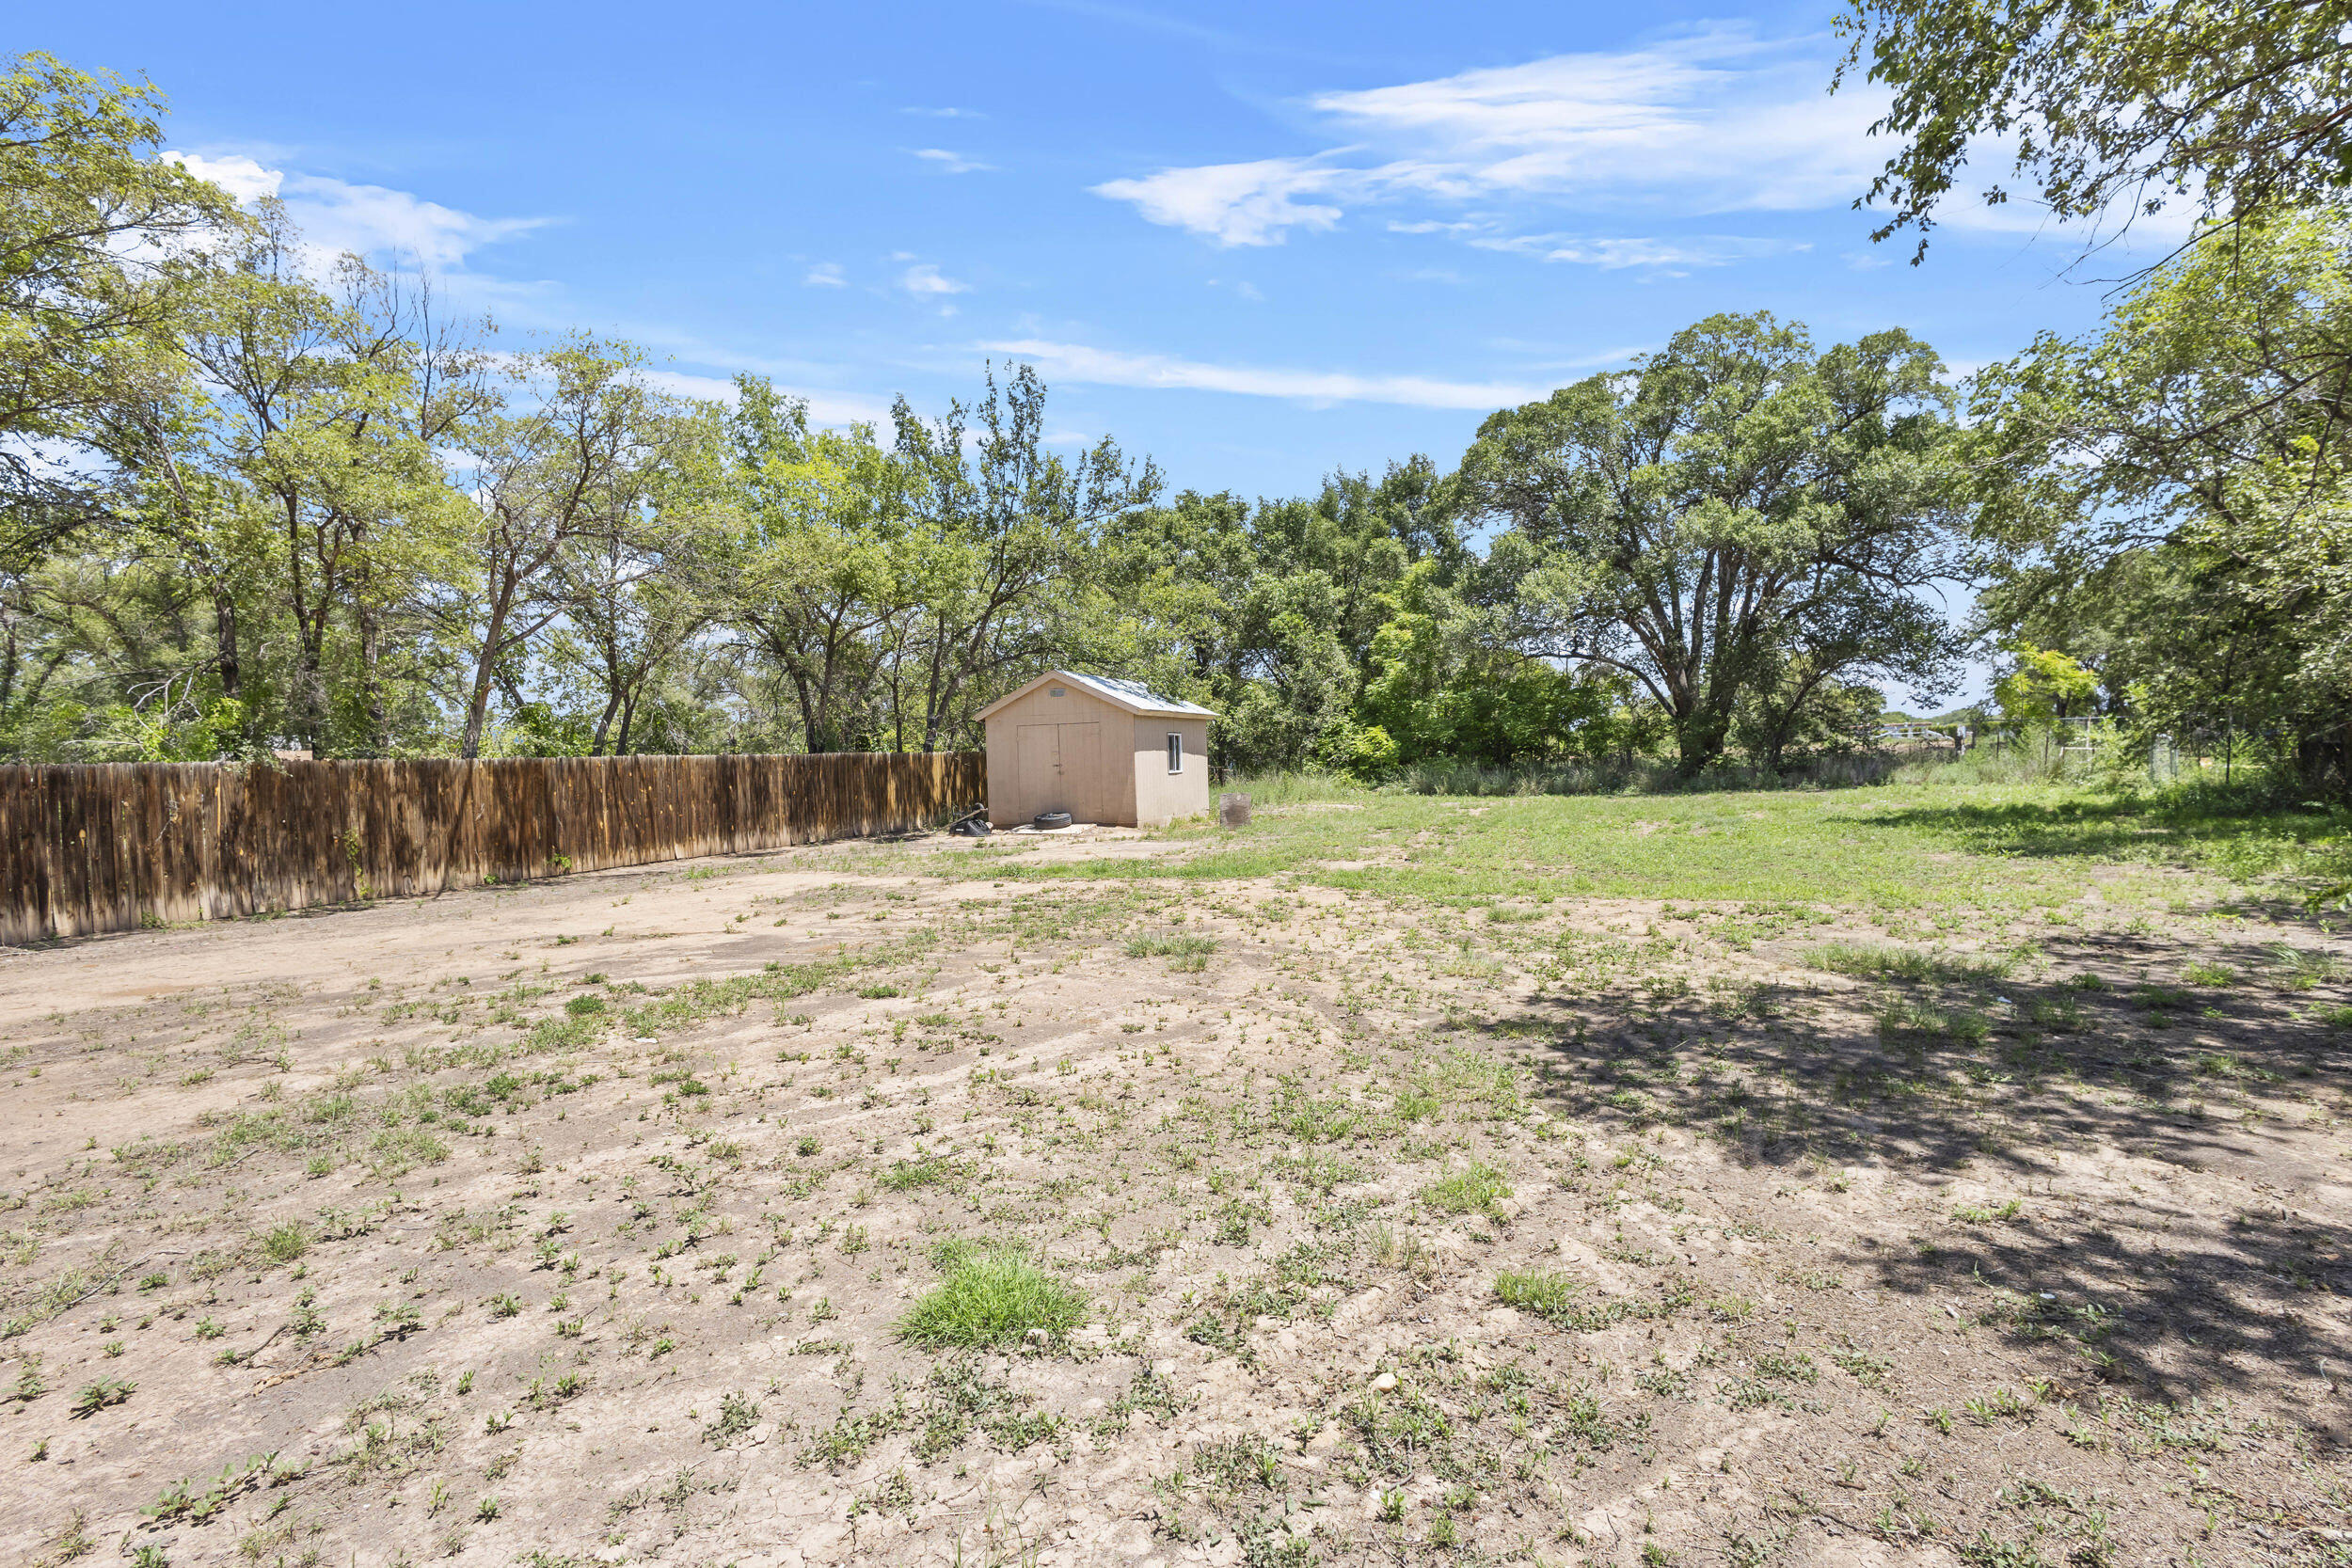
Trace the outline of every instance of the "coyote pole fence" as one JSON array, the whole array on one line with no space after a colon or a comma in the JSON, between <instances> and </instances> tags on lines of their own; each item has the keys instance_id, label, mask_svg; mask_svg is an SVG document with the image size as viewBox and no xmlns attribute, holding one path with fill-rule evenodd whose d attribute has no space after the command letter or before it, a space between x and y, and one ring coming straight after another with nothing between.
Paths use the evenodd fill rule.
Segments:
<instances>
[{"instance_id":1,"label":"coyote pole fence","mask_svg":"<svg viewBox=\"0 0 2352 1568\"><path fill-rule=\"evenodd\" d=\"M930 827L985 796L985 754L977 752L324 761L246 764L0 765L0 944L450 890L454 888Z\"/></svg>"}]
</instances>

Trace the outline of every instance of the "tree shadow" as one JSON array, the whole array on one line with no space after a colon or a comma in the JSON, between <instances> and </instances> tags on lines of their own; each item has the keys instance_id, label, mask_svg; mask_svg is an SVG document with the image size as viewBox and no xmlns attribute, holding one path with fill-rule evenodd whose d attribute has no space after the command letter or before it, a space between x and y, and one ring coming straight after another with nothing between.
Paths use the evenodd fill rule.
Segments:
<instances>
[{"instance_id":1,"label":"tree shadow","mask_svg":"<svg viewBox=\"0 0 2352 1568\"><path fill-rule=\"evenodd\" d=\"M1800 1181L1836 1181L1840 1167L1881 1166L1951 1202L1901 1243L1858 1239L1842 1259L1890 1294L1953 1305L2009 1341L2063 1352L2052 1376L2062 1386L2126 1385L2171 1402L2352 1378L2352 1352L2331 1327L2308 1323L2312 1292L2352 1290L2352 1235L2312 1192L2344 1180L2320 1130L2306 1125L2296 1101L2343 1093L2342 1033L2313 1016L2344 1002L2344 972L2295 992L2139 981L2153 957L2188 951L2153 937L2106 932L2072 940L2058 957L2070 978L1932 983L1878 979L1828 994L1772 985L1667 998L1542 999L1495 1029L1532 1050L1549 1101L1578 1120L1635 1134L1666 1124L1709 1140L1739 1166ZM2280 969L2272 945L2249 941L2196 947L2198 960L2242 977ZM2017 1196L2016 1207L1961 1196L1989 1190ZM2111 1169L2117 1153L2157 1164Z\"/></svg>"},{"instance_id":2,"label":"tree shadow","mask_svg":"<svg viewBox=\"0 0 2352 1568\"><path fill-rule=\"evenodd\" d=\"M1852 816L1857 827L1925 832L1973 852L2010 858L2192 866L2212 861L2248 871L2269 869L2289 851L2298 858L2328 853L2327 842L2352 828L2352 812L2310 803L2263 808L2235 798L2203 794L2179 798L2138 798L2122 795L2042 802L1979 800L1911 804Z\"/></svg>"}]
</instances>

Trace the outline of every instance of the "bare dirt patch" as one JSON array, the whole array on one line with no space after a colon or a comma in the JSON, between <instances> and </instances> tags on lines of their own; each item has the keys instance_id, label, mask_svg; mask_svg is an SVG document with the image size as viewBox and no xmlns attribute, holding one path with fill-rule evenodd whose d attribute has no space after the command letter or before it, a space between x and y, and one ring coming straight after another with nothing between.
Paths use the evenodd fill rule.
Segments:
<instances>
[{"instance_id":1,"label":"bare dirt patch","mask_svg":"<svg viewBox=\"0 0 2352 1568\"><path fill-rule=\"evenodd\" d=\"M0 1544L24 1562L124 1553L155 1562L2321 1562L2344 1560L2345 1199L2345 943L2317 927L2250 918L2043 922L1924 942L1829 904L1386 900L1292 879L991 880L999 861L946 839L885 850L815 849L271 921L132 935L0 957L6 1132ZM1184 850L1081 837L1022 853L1022 865Z\"/></svg>"}]
</instances>

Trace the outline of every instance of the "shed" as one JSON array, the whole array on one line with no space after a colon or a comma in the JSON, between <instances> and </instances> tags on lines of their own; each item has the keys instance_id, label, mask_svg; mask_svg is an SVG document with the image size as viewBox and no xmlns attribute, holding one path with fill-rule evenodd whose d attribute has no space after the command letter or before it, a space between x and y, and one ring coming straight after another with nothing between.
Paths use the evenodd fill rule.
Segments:
<instances>
[{"instance_id":1,"label":"shed","mask_svg":"<svg viewBox=\"0 0 2352 1568\"><path fill-rule=\"evenodd\" d=\"M1069 812L1073 822L1154 827L1210 809L1206 729L1215 713L1202 706L1154 693L1136 681L1053 670L980 710L986 736L989 818L993 826L1015 826L1052 811Z\"/></svg>"}]
</instances>

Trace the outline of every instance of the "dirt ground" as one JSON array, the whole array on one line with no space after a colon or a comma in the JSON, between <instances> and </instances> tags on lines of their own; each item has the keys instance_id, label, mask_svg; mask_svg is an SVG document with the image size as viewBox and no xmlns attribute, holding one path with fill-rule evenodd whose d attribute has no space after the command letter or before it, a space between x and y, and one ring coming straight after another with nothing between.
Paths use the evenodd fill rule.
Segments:
<instances>
[{"instance_id":1,"label":"dirt ground","mask_svg":"<svg viewBox=\"0 0 2352 1568\"><path fill-rule=\"evenodd\" d=\"M815 848L1 954L0 1553L21 1563L2306 1563L2352 1561L2347 1481L2347 942L2291 912L2101 913L2095 880L2074 914L1903 938L1834 905L1386 901L1309 879L1038 876L1187 846L1095 832L1008 859L954 839ZM921 1348L900 1329L963 1243L1015 1250L1087 1296L1085 1323L980 1352Z\"/></svg>"}]
</instances>

